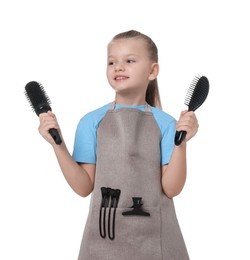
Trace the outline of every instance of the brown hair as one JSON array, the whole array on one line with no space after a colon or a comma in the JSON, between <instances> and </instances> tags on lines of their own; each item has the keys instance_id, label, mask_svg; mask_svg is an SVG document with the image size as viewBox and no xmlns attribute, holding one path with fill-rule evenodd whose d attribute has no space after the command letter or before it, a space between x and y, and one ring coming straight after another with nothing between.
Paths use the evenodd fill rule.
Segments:
<instances>
[{"instance_id":1,"label":"brown hair","mask_svg":"<svg viewBox=\"0 0 250 260\"><path fill-rule=\"evenodd\" d=\"M146 35L134 30L128 30L130 31L123 32L118 34L114 36L112 40L131 38L136 38L144 40L148 48L149 55L151 60L157 63L158 63L158 51L157 47L151 38ZM148 104L154 107L162 108L161 103L158 85L157 79L153 79L155 80L150 81L147 88L146 95L145 99Z\"/></svg>"}]
</instances>

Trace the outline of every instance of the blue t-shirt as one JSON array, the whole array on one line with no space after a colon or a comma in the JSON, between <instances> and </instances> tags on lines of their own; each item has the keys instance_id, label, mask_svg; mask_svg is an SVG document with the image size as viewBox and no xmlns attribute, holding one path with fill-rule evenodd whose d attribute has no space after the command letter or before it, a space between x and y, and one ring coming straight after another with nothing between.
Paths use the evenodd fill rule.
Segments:
<instances>
[{"instance_id":1,"label":"blue t-shirt","mask_svg":"<svg viewBox=\"0 0 250 260\"><path fill-rule=\"evenodd\" d=\"M106 113L109 109L112 103L108 103L102 107L88 113L81 118L77 126L75 137L74 147L73 152L73 156L74 160L80 163L86 163L95 164L96 162L97 128L98 130L99 125ZM174 139L176 128L176 120L171 116L165 112L157 108L150 106L150 109L161 132L162 136L160 148L161 148L161 166L168 164L173 150L174 144ZM146 105L136 106L123 106L116 104L114 109L118 109L122 107L135 108L146 112Z\"/></svg>"}]
</instances>

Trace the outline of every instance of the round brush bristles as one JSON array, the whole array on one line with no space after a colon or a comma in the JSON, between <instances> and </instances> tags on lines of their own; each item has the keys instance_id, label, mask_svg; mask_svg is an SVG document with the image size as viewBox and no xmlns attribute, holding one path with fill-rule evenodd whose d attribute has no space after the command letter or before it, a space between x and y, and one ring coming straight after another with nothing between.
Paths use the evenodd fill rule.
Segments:
<instances>
[{"instance_id":1,"label":"round brush bristles","mask_svg":"<svg viewBox=\"0 0 250 260\"><path fill-rule=\"evenodd\" d=\"M51 103L49 98L46 93L42 85L39 83L35 81L30 81L25 87L25 95L27 98L32 108L36 113L38 115L41 113L51 110L50 103Z\"/></svg>"}]
</instances>

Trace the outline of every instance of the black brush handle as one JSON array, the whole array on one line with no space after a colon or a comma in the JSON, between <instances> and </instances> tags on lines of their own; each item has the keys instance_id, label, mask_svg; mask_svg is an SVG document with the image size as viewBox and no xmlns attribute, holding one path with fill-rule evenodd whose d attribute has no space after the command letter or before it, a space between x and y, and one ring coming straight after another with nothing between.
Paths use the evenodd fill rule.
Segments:
<instances>
[{"instance_id":1,"label":"black brush handle","mask_svg":"<svg viewBox=\"0 0 250 260\"><path fill-rule=\"evenodd\" d=\"M50 135L51 135L54 140L56 144L60 145L62 142L62 140L57 130L58 129L53 128L49 130Z\"/></svg>"},{"instance_id":2,"label":"black brush handle","mask_svg":"<svg viewBox=\"0 0 250 260\"><path fill-rule=\"evenodd\" d=\"M185 131L176 131L175 137L174 142L175 140L175 145L178 146L180 145L185 138L187 132Z\"/></svg>"}]
</instances>

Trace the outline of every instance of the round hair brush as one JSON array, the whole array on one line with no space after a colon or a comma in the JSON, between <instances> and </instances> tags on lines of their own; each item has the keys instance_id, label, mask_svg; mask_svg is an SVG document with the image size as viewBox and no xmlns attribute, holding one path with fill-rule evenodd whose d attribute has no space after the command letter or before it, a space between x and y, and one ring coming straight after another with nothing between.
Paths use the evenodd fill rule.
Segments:
<instances>
[{"instance_id":1,"label":"round hair brush","mask_svg":"<svg viewBox=\"0 0 250 260\"><path fill-rule=\"evenodd\" d=\"M47 112L52 110L50 104L51 102L41 83L39 83L35 81L30 81L32 82L27 83L25 87L25 95L31 106L33 111L34 110L38 117L41 113L47 113ZM49 130L50 135L52 136L56 144L61 144L62 140L57 130L53 128Z\"/></svg>"},{"instance_id":2,"label":"round hair brush","mask_svg":"<svg viewBox=\"0 0 250 260\"><path fill-rule=\"evenodd\" d=\"M193 80L187 93L184 104L188 107L188 111L194 111L200 107L206 99L209 91L209 82L206 76L196 76ZM175 145L180 145L184 139L186 135L186 131L176 131L175 138Z\"/></svg>"}]
</instances>

